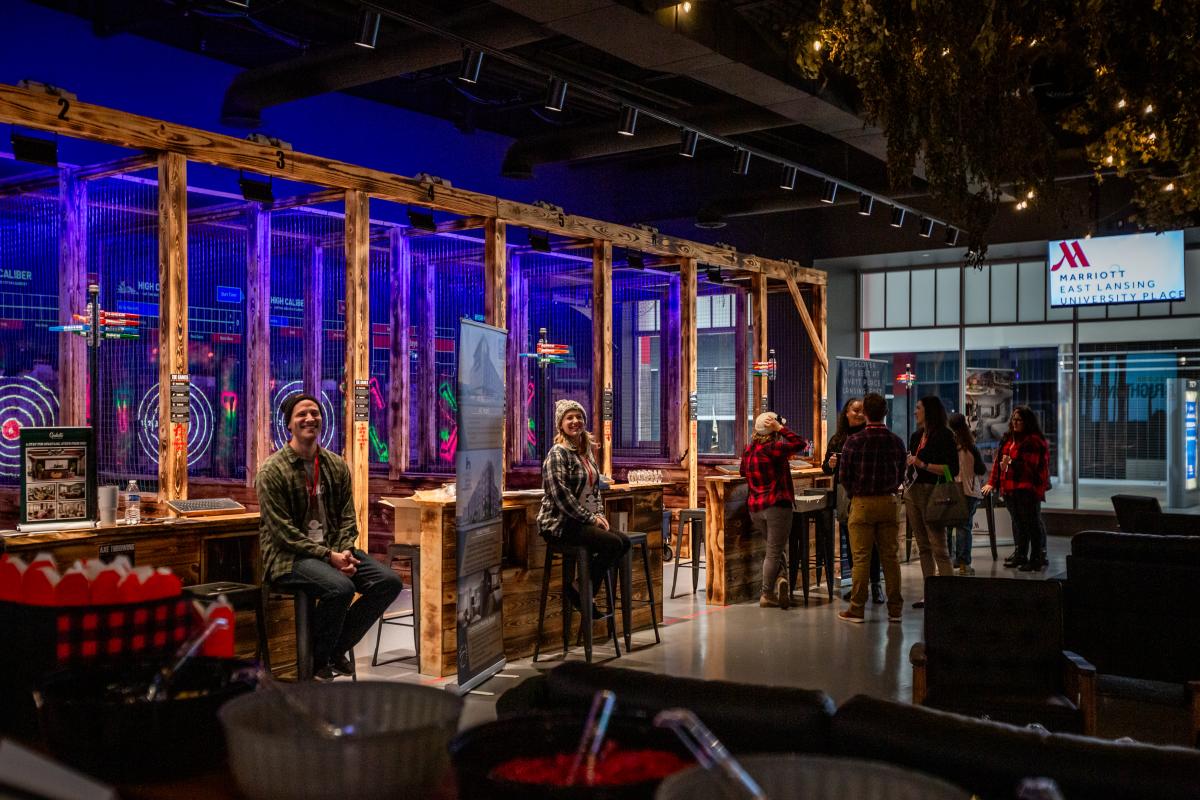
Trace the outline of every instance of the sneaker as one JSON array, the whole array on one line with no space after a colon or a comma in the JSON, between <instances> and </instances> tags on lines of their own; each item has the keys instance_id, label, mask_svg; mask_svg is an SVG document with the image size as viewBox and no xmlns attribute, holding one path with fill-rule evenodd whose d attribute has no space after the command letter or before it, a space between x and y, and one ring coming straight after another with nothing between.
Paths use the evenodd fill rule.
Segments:
<instances>
[{"instance_id":1,"label":"sneaker","mask_svg":"<svg viewBox=\"0 0 1200 800\"><path fill-rule=\"evenodd\" d=\"M879 605L886 602L881 584L877 582L871 584L870 589L871 598L873 603Z\"/></svg>"},{"instance_id":2,"label":"sneaker","mask_svg":"<svg viewBox=\"0 0 1200 800\"><path fill-rule=\"evenodd\" d=\"M902 623L902 616L897 614L898 615L893 615L889 614L888 619L889 623Z\"/></svg>"},{"instance_id":3,"label":"sneaker","mask_svg":"<svg viewBox=\"0 0 1200 800\"><path fill-rule=\"evenodd\" d=\"M330 665L325 665L325 666L314 671L313 676L314 680L321 682L331 682L338 676Z\"/></svg>"},{"instance_id":4,"label":"sneaker","mask_svg":"<svg viewBox=\"0 0 1200 800\"><path fill-rule=\"evenodd\" d=\"M781 609L786 609L790 607L791 594L790 586L786 577L780 576L776 582L776 588L775 596L777 604Z\"/></svg>"},{"instance_id":5,"label":"sneaker","mask_svg":"<svg viewBox=\"0 0 1200 800\"><path fill-rule=\"evenodd\" d=\"M837 614L837 618L847 622L860 624L865 622L864 616L855 614L848 610L844 610Z\"/></svg>"},{"instance_id":6,"label":"sneaker","mask_svg":"<svg viewBox=\"0 0 1200 800\"><path fill-rule=\"evenodd\" d=\"M775 607L779 607L779 604L774 597L767 595L761 595L759 603L760 607L764 608Z\"/></svg>"},{"instance_id":7,"label":"sneaker","mask_svg":"<svg viewBox=\"0 0 1200 800\"><path fill-rule=\"evenodd\" d=\"M1026 563L1026 558L1022 555L1018 553L1013 553L1003 561L1003 565L1007 568L1017 568Z\"/></svg>"},{"instance_id":8,"label":"sneaker","mask_svg":"<svg viewBox=\"0 0 1200 800\"><path fill-rule=\"evenodd\" d=\"M923 598L919 600L912 603L912 608L917 609L923 609L925 606L925 601Z\"/></svg>"},{"instance_id":9,"label":"sneaker","mask_svg":"<svg viewBox=\"0 0 1200 800\"><path fill-rule=\"evenodd\" d=\"M971 565L965 564L961 564L958 568L958 574L961 576L973 576L976 574L975 570Z\"/></svg>"},{"instance_id":10,"label":"sneaker","mask_svg":"<svg viewBox=\"0 0 1200 800\"><path fill-rule=\"evenodd\" d=\"M342 653L331 658L329 666L334 674L348 677L354 674L354 666L347 653Z\"/></svg>"}]
</instances>

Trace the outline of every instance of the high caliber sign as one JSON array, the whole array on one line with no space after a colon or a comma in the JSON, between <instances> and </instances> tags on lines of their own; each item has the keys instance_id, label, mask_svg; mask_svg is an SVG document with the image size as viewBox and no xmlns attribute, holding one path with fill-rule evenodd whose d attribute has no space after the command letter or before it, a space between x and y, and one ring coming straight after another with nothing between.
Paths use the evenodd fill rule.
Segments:
<instances>
[{"instance_id":1,"label":"high caliber sign","mask_svg":"<svg viewBox=\"0 0 1200 800\"><path fill-rule=\"evenodd\" d=\"M1182 300L1185 294L1183 231L1171 231L1160 234L1151 233L1101 238L1052 241L1048 247L1049 304L1054 307Z\"/></svg>"}]
</instances>

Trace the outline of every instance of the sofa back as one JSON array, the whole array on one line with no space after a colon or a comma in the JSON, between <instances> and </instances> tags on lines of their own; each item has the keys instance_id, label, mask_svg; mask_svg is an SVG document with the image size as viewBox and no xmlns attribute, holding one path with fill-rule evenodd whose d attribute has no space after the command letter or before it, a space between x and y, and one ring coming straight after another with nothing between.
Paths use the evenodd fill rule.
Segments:
<instances>
[{"instance_id":1,"label":"sofa back","mask_svg":"<svg viewBox=\"0 0 1200 800\"><path fill-rule=\"evenodd\" d=\"M1194 634L1200 624L1200 605L1195 598L1195 587L1200 584L1200 537L1085 531L1073 537L1067 563L1065 631L1067 647L1088 659L1103 674L1177 683L1200 679L1200 638Z\"/></svg>"}]
</instances>

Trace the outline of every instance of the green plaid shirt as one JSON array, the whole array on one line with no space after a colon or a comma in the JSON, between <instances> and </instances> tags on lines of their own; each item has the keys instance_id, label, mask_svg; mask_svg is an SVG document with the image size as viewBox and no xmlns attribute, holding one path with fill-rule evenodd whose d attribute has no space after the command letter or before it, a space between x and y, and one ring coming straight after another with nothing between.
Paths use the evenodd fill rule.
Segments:
<instances>
[{"instance_id":1,"label":"green plaid shirt","mask_svg":"<svg viewBox=\"0 0 1200 800\"><path fill-rule=\"evenodd\" d=\"M338 455L319 447L319 478L324 498L327 521L324 544L313 542L304 532L308 501L308 481L303 460L292 447L286 444L265 461L256 476L255 486L260 508L260 545L263 574L268 582L292 571L295 561L305 557L326 559L331 549L339 552L356 546L358 535L352 497L350 473L344 461Z\"/></svg>"}]
</instances>

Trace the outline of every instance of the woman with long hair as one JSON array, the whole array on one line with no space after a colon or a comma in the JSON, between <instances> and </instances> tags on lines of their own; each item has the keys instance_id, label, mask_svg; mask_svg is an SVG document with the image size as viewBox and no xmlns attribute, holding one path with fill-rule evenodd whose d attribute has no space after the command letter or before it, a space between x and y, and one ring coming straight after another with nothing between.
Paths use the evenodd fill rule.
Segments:
<instances>
[{"instance_id":1,"label":"woman with long hair","mask_svg":"<svg viewBox=\"0 0 1200 800\"><path fill-rule=\"evenodd\" d=\"M947 528L948 550L959 575L967 576L974 575L975 571L972 565L972 531L974 515L981 501L982 476L986 475L986 468L965 416L955 412L948 418L948 426L953 433L958 451L959 465L958 479L967 501L968 509L966 521L956 528Z\"/></svg>"},{"instance_id":2,"label":"woman with long hair","mask_svg":"<svg viewBox=\"0 0 1200 800\"><path fill-rule=\"evenodd\" d=\"M806 448L808 443L801 437L787 428L775 412L763 412L755 419L754 434L741 457L740 474L746 478L748 490L747 505L754 530L766 539L766 551L763 562L760 607L788 608L790 604L790 588L783 556L791 528L795 494L789 459Z\"/></svg>"},{"instance_id":3,"label":"woman with long hair","mask_svg":"<svg viewBox=\"0 0 1200 800\"><path fill-rule=\"evenodd\" d=\"M845 490L840 488L837 467L841 451L849 437L865 429L866 421L862 398L852 397L846 402L838 415L836 429L829 441L822 467L824 474L833 476L833 495L839 498ZM871 552L869 576L872 601L877 605L885 602L881 582L881 569L878 548L873 546ZM837 514L842 551L846 553L850 552L848 520L848 508L843 508L839 499ZM852 590L847 590L843 595L843 600L850 600Z\"/></svg>"},{"instance_id":4,"label":"woman with long hair","mask_svg":"<svg viewBox=\"0 0 1200 800\"><path fill-rule=\"evenodd\" d=\"M1004 498L1011 518L1016 550L1003 562L1006 567L1015 567L1023 571L1036 571L1046 567L1046 531L1040 510L1046 491L1050 489L1049 468L1049 448L1036 416L1028 406L1017 406L1010 417L1009 429L1000 442L990 478L981 491L984 496L998 490Z\"/></svg>"},{"instance_id":5,"label":"woman with long hair","mask_svg":"<svg viewBox=\"0 0 1200 800\"><path fill-rule=\"evenodd\" d=\"M953 570L948 553L945 527L928 523L925 518L925 508L934 488L948 468L952 477L958 475L959 461L953 435L947 426L947 414L939 397L930 395L919 399L915 409L915 419L918 426L910 438L907 465L911 482L905 492L906 523L917 542L923 578L932 575L953 575ZM913 608L924 608L924 599L915 602Z\"/></svg>"},{"instance_id":6,"label":"woman with long hair","mask_svg":"<svg viewBox=\"0 0 1200 800\"><path fill-rule=\"evenodd\" d=\"M591 556L589 563L593 594L604 584L603 577L609 568L616 564L630 548L630 541L623 533L611 530L605 515L599 491L600 474L591 438L586 429L586 412L577 401L563 399L557 402L555 408L555 440L543 463L543 499L537 519L540 535L546 538L554 538L567 545L582 545L587 547ZM576 586L566 586L563 591L577 608L582 603Z\"/></svg>"}]
</instances>

